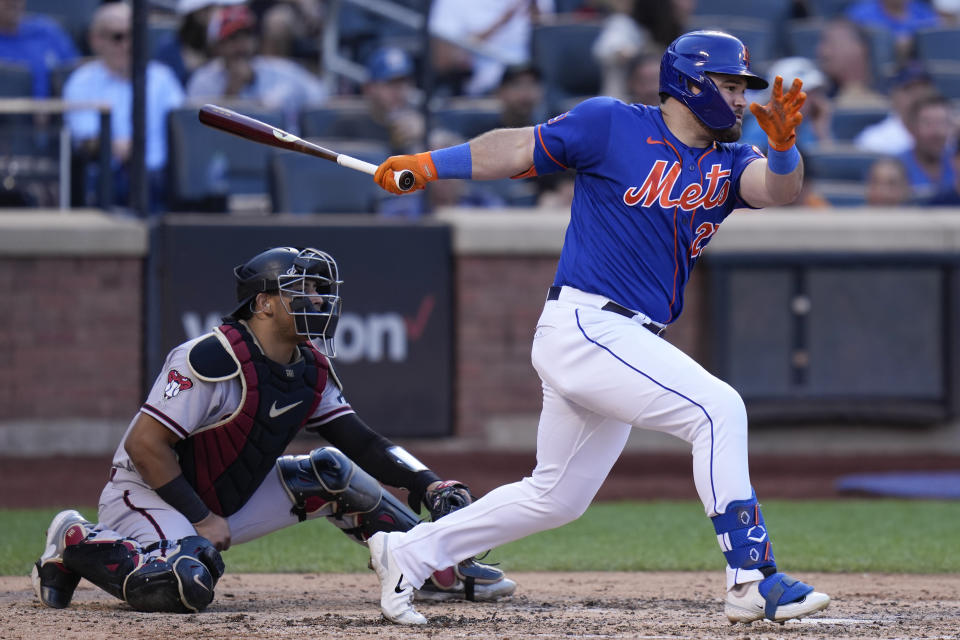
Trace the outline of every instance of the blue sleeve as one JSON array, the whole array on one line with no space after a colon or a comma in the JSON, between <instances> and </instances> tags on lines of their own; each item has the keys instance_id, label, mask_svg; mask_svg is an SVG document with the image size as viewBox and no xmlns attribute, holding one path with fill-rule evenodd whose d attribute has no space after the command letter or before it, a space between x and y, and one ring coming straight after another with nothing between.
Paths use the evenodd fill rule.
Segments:
<instances>
[{"instance_id":1,"label":"blue sleeve","mask_svg":"<svg viewBox=\"0 0 960 640\"><path fill-rule=\"evenodd\" d=\"M584 170L599 163L606 155L608 145L613 108L619 101L605 96L586 100L570 111L555 117L535 127L534 163L538 176L569 169Z\"/></svg>"},{"instance_id":2,"label":"blue sleeve","mask_svg":"<svg viewBox=\"0 0 960 640\"><path fill-rule=\"evenodd\" d=\"M736 144L734 147L731 183L734 187L733 192L733 205L731 209L742 208L756 209L760 207L755 207L743 200L740 194L740 182L743 172L749 164L757 160L765 157L758 147L746 144Z\"/></svg>"}]
</instances>

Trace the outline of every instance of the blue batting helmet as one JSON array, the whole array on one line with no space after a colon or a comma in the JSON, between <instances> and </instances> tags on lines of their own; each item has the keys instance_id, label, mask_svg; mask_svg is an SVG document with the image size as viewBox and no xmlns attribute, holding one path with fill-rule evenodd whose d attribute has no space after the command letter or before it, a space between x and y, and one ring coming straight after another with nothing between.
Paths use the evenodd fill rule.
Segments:
<instances>
[{"instance_id":1,"label":"blue batting helmet","mask_svg":"<svg viewBox=\"0 0 960 640\"><path fill-rule=\"evenodd\" d=\"M740 76L746 78L748 89L765 89L768 85L767 81L751 72L749 66L749 54L746 47L738 38L720 31L694 31L680 36L669 45L661 60L660 79L660 92L665 93L681 101L707 126L713 129L725 129L734 125L737 117L726 103L713 81L707 76L707 72ZM695 94L690 90L690 85L696 86L701 92Z\"/></svg>"}]
</instances>

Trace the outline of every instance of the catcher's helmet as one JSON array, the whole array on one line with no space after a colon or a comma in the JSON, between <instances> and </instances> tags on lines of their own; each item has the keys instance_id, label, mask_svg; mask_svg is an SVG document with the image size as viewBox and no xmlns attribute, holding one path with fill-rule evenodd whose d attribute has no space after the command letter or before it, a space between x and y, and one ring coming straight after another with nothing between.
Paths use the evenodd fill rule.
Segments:
<instances>
[{"instance_id":1,"label":"catcher's helmet","mask_svg":"<svg viewBox=\"0 0 960 640\"><path fill-rule=\"evenodd\" d=\"M243 319L258 311L250 307L259 292L276 292L281 294L281 301L288 313L294 316L297 333L315 341L316 346L331 358L335 355L334 337L341 310L339 287L341 283L336 262L329 254L312 248L301 249L290 247L279 247L264 251L234 269L236 281L238 305L228 317L235 319Z\"/></svg>"},{"instance_id":2,"label":"catcher's helmet","mask_svg":"<svg viewBox=\"0 0 960 640\"><path fill-rule=\"evenodd\" d=\"M669 45L662 58L660 72L660 92L665 93L681 101L710 129L726 129L736 124L736 116L723 98L713 81L707 76L707 72L740 76L746 78L748 89L765 89L768 85L767 81L751 72L749 66L749 54L744 44L734 36L720 31L693 31L679 37ZM700 93L694 94L690 88L691 83L699 89Z\"/></svg>"}]
</instances>

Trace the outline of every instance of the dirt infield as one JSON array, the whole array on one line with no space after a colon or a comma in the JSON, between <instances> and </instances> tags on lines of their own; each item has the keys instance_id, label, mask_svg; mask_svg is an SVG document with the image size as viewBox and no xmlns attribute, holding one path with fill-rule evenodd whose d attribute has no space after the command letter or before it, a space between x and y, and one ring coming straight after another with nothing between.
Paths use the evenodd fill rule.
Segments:
<instances>
[{"instance_id":1,"label":"dirt infield","mask_svg":"<svg viewBox=\"0 0 960 640\"><path fill-rule=\"evenodd\" d=\"M396 627L379 616L376 579L373 574L226 575L218 585L216 601L200 615L140 614L83 581L69 610L44 609L36 600L27 577L0 577L0 640L25 639L87 640L183 637L221 639L284 638L404 639L639 638L724 638L746 640L765 638L817 638L871 640L881 638L960 638L960 575L804 574L798 576L833 596L831 607L814 618L781 626L770 623L730 626L722 613L723 573L510 573L520 586L512 599L496 604L455 603L419 605L431 623L423 628ZM840 498L835 481L843 474L870 471L960 469L958 456L923 455L855 457L805 456L751 456L751 478L759 494L767 498ZM56 458L43 464L46 483L36 483L37 461L0 457L0 507L87 506L95 504L109 467L109 457ZM695 499L689 454L625 454L621 457L597 499ZM534 463L533 453L516 453L424 451L419 457L443 476L461 478L479 494L528 474Z\"/></svg>"},{"instance_id":2,"label":"dirt infield","mask_svg":"<svg viewBox=\"0 0 960 640\"><path fill-rule=\"evenodd\" d=\"M376 580L373 574L226 575L220 583L214 603L202 615L140 614L84 582L78 590L70 609L48 610L35 600L27 577L0 577L0 639L92 640L121 638L125 640L176 637L216 639L291 638L400 639L643 638L728 638L732 639L785 638L875 639L882 638L960 638L960 577L953 575L921 576L808 574L801 576L834 596L829 608L815 617L780 625L767 622L730 626L722 613L723 575L715 573L514 573L520 587L511 599L498 603L425 603L418 606L431 622L425 627L399 627L385 622L379 615Z\"/></svg>"}]
</instances>

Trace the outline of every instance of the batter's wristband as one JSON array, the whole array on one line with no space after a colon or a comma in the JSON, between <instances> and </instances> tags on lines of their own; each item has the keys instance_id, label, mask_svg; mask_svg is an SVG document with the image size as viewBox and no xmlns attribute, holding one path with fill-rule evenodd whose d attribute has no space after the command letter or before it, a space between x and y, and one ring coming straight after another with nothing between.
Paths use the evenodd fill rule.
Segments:
<instances>
[{"instance_id":1,"label":"batter's wristband","mask_svg":"<svg viewBox=\"0 0 960 640\"><path fill-rule=\"evenodd\" d=\"M799 163L800 155L795 144L785 151L778 151L770 146L767 157L768 161L768 169L775 174L782 175L790 174L795 170Z\"/></svg>"},{"instance_id":2,"label":"batter's wristband","mask_svg":"<svg viewBox=\"0 0 960 640\"><path fill-rule=\"evenodd\" d=\"M186 517L191 524L195 524L201 521L209 515L210 509L200 498L181 473L174 479L162 486L154 489L158 496Z\"/></svg>"},{"instance_id":3,"label":"batter's wristband","mask_svg":"<svg viewBox=\"0 0 960 640\"><path fill-rule=\"evenodd\" d=\"M472 179L472 156L469 143L464 143L459 145L429 152L436 168L438 179Z\"/></svg>"}]
</instances>

